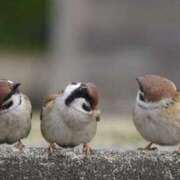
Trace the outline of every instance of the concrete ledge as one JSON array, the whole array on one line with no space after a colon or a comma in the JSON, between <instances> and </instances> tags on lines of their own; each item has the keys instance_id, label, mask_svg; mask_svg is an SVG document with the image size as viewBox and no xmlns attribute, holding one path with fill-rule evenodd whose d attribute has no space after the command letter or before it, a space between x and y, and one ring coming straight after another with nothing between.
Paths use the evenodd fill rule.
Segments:
<instances>
[{"instance_id":1,"label":"concrete ledge","mask_svg":"<svg viewBox=\"0 0 180 180\"><path fill-rule=\"evenodd\" d=\"M74 152L71 150L58 149L56 152L48 156L47 149L43 148L27 148L22 152L15 151L14 148L4 146L0 146L0 179L18 179L26 179L37 180L41 179L46 180L56 179L69 180L94 180L99 179L112 180L131 180L131 179L135 180L139 179L146 180L180 180L180 155L174 152L150 152L128 151L125 152L121 151L98 150L94 151L93 155L86 157L78 152Z\"/></svg>"}]
</instances>

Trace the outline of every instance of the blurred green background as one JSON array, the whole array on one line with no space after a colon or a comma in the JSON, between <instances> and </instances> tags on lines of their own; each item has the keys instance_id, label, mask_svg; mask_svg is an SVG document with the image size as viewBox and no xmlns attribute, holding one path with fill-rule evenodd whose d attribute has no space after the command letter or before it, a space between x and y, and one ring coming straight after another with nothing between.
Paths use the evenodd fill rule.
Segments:
<instances>
[{"instance_id":1,"label":"blurred green background","mask_svg":"<svg viewBox=\"0 0 180 180\"><path fill-rule=\"evenodd\" d=\"M0 4L0 47L5 50L6 49L32 51L43 51L47 50L48 38L48 7L49 3L48 0L31 0L26 1L20 0L8 1L2 0Z\"/></svg>"},{"instance_id":2,"label":"blurred green background","mask_svg":"<svg viewBox=\"0 0 180 180\"><path fill-rule=\"evenodd\" d=\"M179 19L180 15L180 1L158 0L147 1L137 0L102 1L96 0L21 0L0 1L0 78L5 78L21 82L22 84L21 90L27 94L31 99L34 111L32 131L29 138L24 141L29 144L44 144L45 142L41 136L39 125L39 110L42 104L44 98L47 94L56 92L64 88L69 82L76 81L90 81L96 84L100 93L100 107L102 111L102 120L99 124L97 135L91 144L97 147L111 147L116 148L120 147L135 148L146 144L139 134L136 130L132 122L132 111L135 101L137 90L135 78L143 74L148 73L160 74L167 77L172 80L180 87L179 71L180 67L180 23Z\"/></svg>"}]
</instances>

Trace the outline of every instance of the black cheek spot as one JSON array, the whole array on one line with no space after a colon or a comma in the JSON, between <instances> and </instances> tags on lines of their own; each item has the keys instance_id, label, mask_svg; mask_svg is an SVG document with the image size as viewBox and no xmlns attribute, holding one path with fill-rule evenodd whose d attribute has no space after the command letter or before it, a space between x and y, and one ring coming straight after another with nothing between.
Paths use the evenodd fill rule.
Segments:
<instances>
[{"instance_id":1,"label":"black cheek spot","mask_svg":"<svg viewBox=\"0 0 180 180\"><path fill-rule=\"evenodd\" d=\"M85 111L90 112L91 110L90 106L84 103L83 102L82 107Z\"/></svg>"},{"instance_id":2,"label":"black cheek spot","mask_svg":"<svg viewBox=\"0 0 180 180\"><path fill-rule=\"evenodd\" d=\"M5 110L8 109L13 106L13 101L11 101L6 104L2 106L1 105L1 110Z\"/></svg>"},{"instance_id":3,"label":"black cheek spot","mask_svg":"<svg viewBox=\"0 0 180 180\"><path fill-rule=\"evenodd\" d=\"M139 96L141 97L139 97L141 101L145 101L144 96L145 95L140 94Z\"/></svg>"}]
</instances>

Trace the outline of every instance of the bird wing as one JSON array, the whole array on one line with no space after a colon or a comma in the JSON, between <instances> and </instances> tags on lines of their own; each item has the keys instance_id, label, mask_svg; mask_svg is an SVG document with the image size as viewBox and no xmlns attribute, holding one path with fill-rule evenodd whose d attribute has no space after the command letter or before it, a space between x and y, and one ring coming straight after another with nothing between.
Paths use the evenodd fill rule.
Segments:
<instances>
[{"instance_id":1,"label":"bird wing","mask_svg":"<svg viewBox=\"0 0 180 180\"><path fill-rule=\"evenodd\" d=\"M32 111L32 107L31 102L28 96L23 93L21 93L21 96L23 96L25 101L27 102L27 106L29 110L30 108L30 117L32 120L32 113L33 115Z\"/></svg>"},{"instance_id":2,"label":"bird wing","mask_svg":"<svg viewBox=\"0 0 180 180\"><path fill-rule=\"evenodd\" d=\"M54 102L58 95L59 97L59 94L58 94L52 94L48 96L47 96L45 100L44 101L43 105L40 112L40 120L42 120L43 112L44 109L46 108L50 108L51 109Z\"/></svg>"},{"instance_id":3,"label":"bird wing","mask_svg":"<svg viewBox=\"0 0 180 180\"><path fill-rule=\"evenodd\" d=\"M162 111L162 114L165 118L166 116L167 121L169 121L173 122L180 127L180 92L177 92L175 96L172 100L172 103Z\"/></svg>"}]
</instances>

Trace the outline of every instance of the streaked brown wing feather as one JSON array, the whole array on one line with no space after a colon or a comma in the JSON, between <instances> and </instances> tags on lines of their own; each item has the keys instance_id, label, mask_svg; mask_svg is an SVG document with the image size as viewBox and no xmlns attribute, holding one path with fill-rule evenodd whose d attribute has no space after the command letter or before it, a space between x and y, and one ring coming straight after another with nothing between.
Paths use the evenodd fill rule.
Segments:
<instances>
[{"instance_id":1,"label":"streaked brown wing feather","mask_svg":"<svg viewBox=\"0 0 180 180\"><path fill-rule=\"evenodd\" d=\"M177 92L174 98L173 99L172 103L165 109L162 111L162 115L168 118L166 119L170 121L178 122L179 125L180 121L180 92Z\"/></svg>"},{"instance_id":2,"label":"streaked brown wing feather","mask_svg":"<svg viewBox=\"0 0 180 180\"><path fill-rule=\"evenodd\" d=\"M54 94L50 95L46 98L44 103L45 105L45 106L49 103L55 100L58 95L59 94Z\"/></svg>"},{"instance_id":3,"label":"streaked brown wing feather","mask_svg":"<svg viewBox=\"0 0 180 180\"><path fill-rule=\"evenodd\" d=\"M180 104L180 91L178 91L173 99L175 102L179 102Z\"/></svg>"},{"instance_id":4,"label":"streaked brown wing feather","mask_svg":"<svg viewBox=\"0 0 180 180\"><path fill-rule=\"evenodd\" d=\"M30 118L32 119L33 114L31 102L28 96L23 93L20 94L24 97L24 99L27 103L28 101L29 106L31 107Z\"/></svg>"},{"instance_id":5,"label":"streaked brown wing feather","mask_svg":"<svg viewBox=\"0 0 180 180\"><path fill-rule=\"evenodd\" d=\"M40 112L40 120L42 120L43 110L45 108L52 105L52 104L59 94L54 94L47 96L47 97L44 102Z\"/></svg>"}]
</instances>

